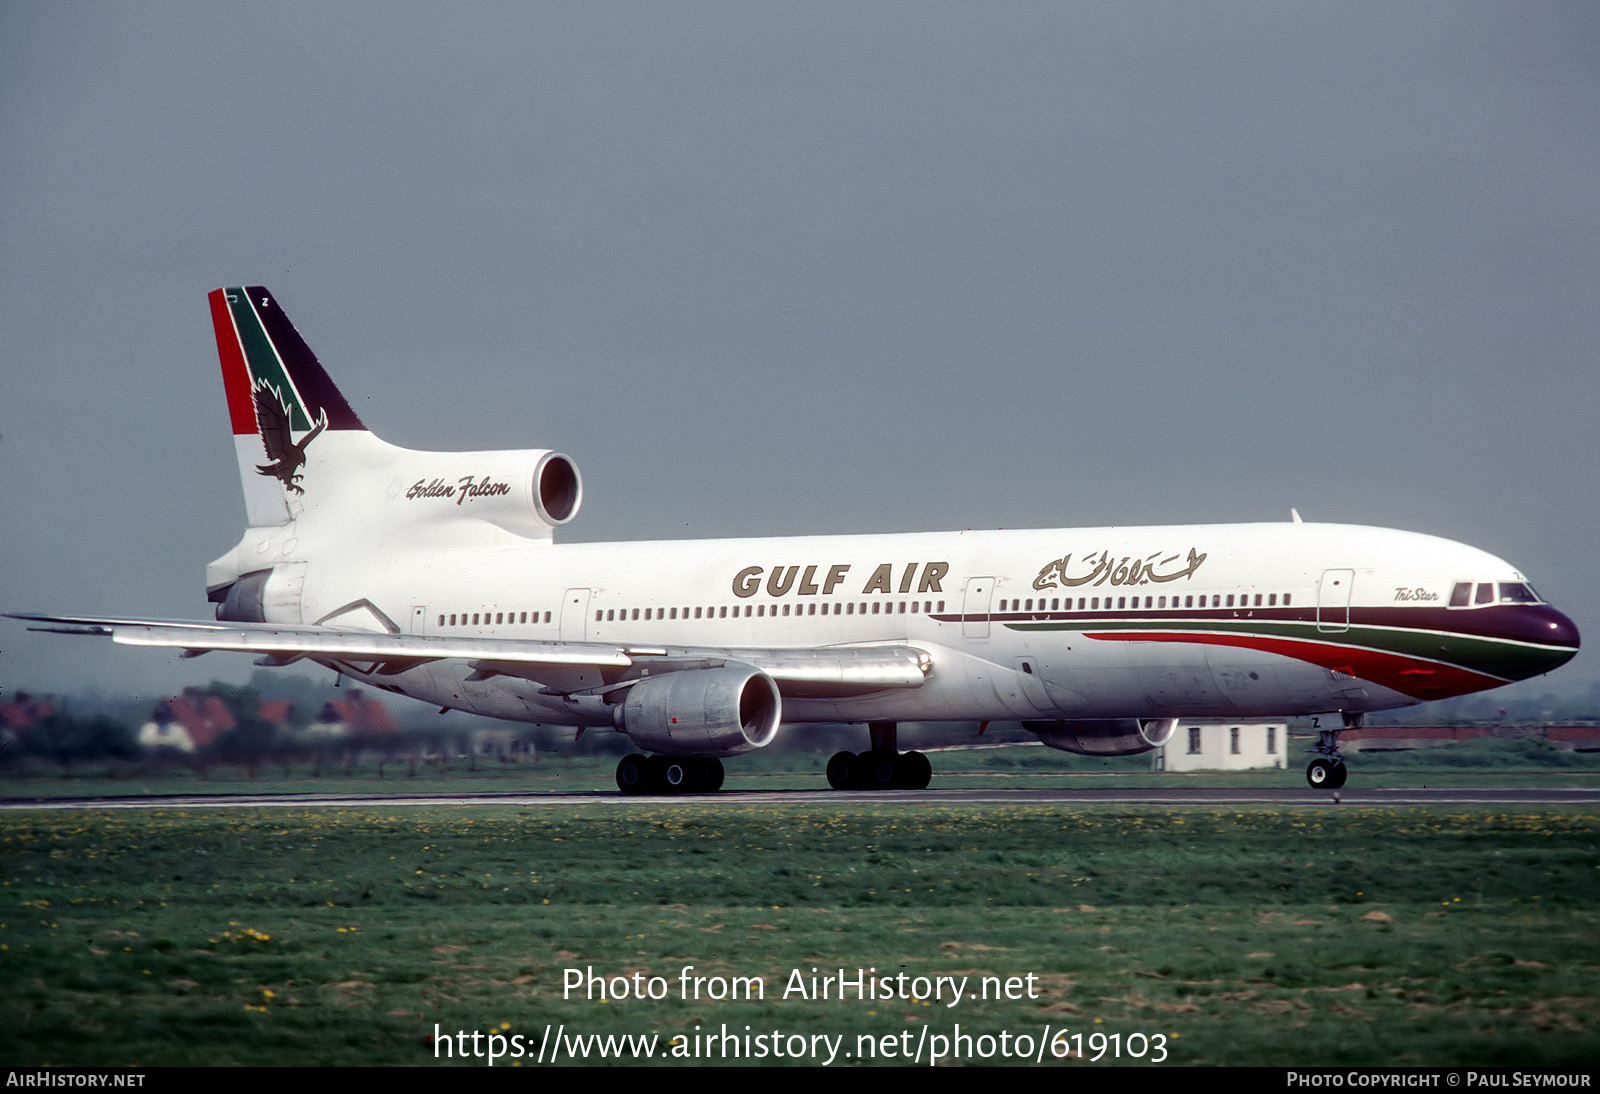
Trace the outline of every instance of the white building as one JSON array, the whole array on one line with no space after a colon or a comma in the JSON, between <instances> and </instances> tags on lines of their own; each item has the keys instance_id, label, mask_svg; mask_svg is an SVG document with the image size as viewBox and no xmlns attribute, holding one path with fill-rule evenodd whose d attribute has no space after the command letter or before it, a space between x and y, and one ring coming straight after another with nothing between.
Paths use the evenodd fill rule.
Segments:
<instances>
[{"instance_id":1,"label":"white building","mask_svg":"<svg viewBox=\"0 0 1600 1094\"><path fill-rule=\"evenodd\" d=\"M1170 741L1152 754L1152 769L1160 771L1242 770L1286 767L1287 723L1253 723L1183 719L1179 724Z\"/></svg>"}]
</instances>

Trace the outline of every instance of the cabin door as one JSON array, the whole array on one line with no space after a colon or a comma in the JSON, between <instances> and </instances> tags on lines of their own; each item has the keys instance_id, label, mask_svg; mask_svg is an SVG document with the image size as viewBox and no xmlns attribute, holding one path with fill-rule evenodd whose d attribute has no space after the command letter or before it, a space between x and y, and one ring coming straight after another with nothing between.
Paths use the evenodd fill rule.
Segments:
<instances>
[{"instance_id":1,"label":"cabin door","mask_svg":"<svg viewBox=\"0 0 1600 1094\"><path fill-rule=\"evenodd\" d=\"M1349 613L1354 573L1352 569L1330 569L1323 572L1319 586L1317 623L1319 632L1343 632L1349 629Z\"/></svg>"},{"instance_id":2,"label":"cabin door","mask_svg":"<svg viewBox=\"0 0 1600 1094\"><path fill-rule=\"evenodd\" d=\"M566 590L560 618L559 631L559 640L565 642L581 642L586 640L588 612L591 590L587 588Z\"/></svg>"}]
</instances>

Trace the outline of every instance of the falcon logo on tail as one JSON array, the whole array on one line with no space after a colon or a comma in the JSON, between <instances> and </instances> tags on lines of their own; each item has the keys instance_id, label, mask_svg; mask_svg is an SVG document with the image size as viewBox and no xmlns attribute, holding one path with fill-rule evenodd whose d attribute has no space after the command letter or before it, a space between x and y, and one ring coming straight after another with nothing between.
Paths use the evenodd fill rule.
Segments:
<instances>
[{"instance_id":1,"label":"falcon logo on tail","mask_svg":"<svg viewBox=\"0 0 1600 1094\"><path fill-rule=\"evenodd\" d=\"M299 471L306 464L306 448L328 425L326 410L320 411L319 418L311 430L297 443L292 438L290 406L280 393L264 380L256 383L252 390L258 426L267 457L275 462L255 467L260 475L278 478L286 489L303 496L305 490L297 484L302 477Z\"/></svg>"}]
</instances>

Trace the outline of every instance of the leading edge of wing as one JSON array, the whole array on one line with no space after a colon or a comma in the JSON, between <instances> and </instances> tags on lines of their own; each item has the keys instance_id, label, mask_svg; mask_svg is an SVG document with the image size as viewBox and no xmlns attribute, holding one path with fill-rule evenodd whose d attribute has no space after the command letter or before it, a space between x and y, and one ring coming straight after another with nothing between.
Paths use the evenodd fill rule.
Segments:
<instances>
[{"instance_id":1,"label":"leading edge of wing","mask_svg":"<svg viewBox=\"0 0 1600 1094\"><path fill-rule=\"evenodd\" d=\"M550 643L500 639L437 637L378 633L286 624L129 619L11 614L12 618L54 625L43 629L69 633L109 636L118 644L202 651L212 650L268 654L299 654L315 657L393 660L491 659L521 663L578 664L629 667L634 661L621 647L587 643Z\"/></svg>"},{"instance_id":2,"label":"leading edge of wing","mask_svg":"<svg viewBox=\"0 0 1600 1094\"><path fill-rule=\"evenodd\" d=\"M31 629L110 637L117 644L181 649L191 653L211 651L254 653L280 658L297 655L335 660L409 661L464 660L505 673L509 666L565 665L647 669L659 673L704 667L709 659L746 663L774 677L786 693L818 696L859 694L875 689L920 687L932 667L928 652L905 645L746 649L689 647L626 647L596 643L401 635L287 624L108 618L11 613L11 618L49 625ZM538 672L509 674L538 679Z\"/></svg>"}]
</instances>

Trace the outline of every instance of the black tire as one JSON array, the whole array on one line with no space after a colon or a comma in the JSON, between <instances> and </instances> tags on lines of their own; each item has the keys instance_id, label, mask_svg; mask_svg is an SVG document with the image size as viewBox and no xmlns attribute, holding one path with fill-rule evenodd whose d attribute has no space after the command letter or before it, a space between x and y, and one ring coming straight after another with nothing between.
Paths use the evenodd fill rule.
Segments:
<instances>
[{"instance_id":1,"label":"black tire","mask_svg":"<svg viewBox=\"0 0 1600 1094\"><path fill-rule=\"evenodd\" d=\"M672 794L693 793L696 789L699 781L696 761L678 757L662 757L660 767L662 788L664 792Z\"/></svg>"},{"instance_id":2,"label":"black tire","mask_svg":"<svg viewBox=\"0 0 1600 1094\"><path fill-rule=\"evenodd\" d=\"M862 764L856 753L841 751L831 757L826 768L826 775L830 786L836 790L853 789L856 784L856 778Z\"/></svg>"},{"instance_id":3,"label":"black tire","mask_svg":"<svg viewBox=\"0 0 1600 1094\"><path fill-rule=\"evenodd\" d=\"M1345 784L1348 777L1348 769L1344 761L1340 760L1335 762L1327 785L1332 789L1341 789Z\"/></svg>"},{"instance_id":4,"label":"black tire","mask_svg":"<svg viewBox=\"0 0 1600 1094\"><path fill-rule=\"evenodd\" d=\"M1308 784L1314 789L1336 789L1334 781L1336 765L1332 761L1322 757L1316 757L1309 763L1306 772Z\"/></svg>"},{"instance_id":5,"label":"black tire","mask_svg":"<svg viewBox=\"0 0 1600 1094\"><path fill-rule=\"evenodd\" d=\"M904 766L898 753L890 751L867 753L865 775L870 788L876 790L894 789L902 785L901 778Z\"/></svg>"},{"instance_id":6,"label":"black tire","mask_svg":"<svg viewBox=\"0 0 1600 1094\"><path fill-rule=\"evenodd\" d=\"M904 771L904 788L916 790L926 789L931 781L932 770L931 763L924 753L914 751L903 754L902 760Z\"/></svg>"},{"instance_id":7,"label":"black tire","mask_svg":"<svg viewBox=\"0 0 1600 1094\"><path fill-rule=\"evenodd\" d=\"M661 794L667 792L666 773L668 758L660 755L653 755L647 758L647 767L646 788L642 793L651 794Z\"/></svg>"},{"instance_id":8,"label":"black tire","mask_svg":"<svg viewBox=\"0 0 1600 1094\"><path fill-rule=\"evenodd\" d=\"M712 758L699 761L702 766L700 792L705 793L712 793L718 791L723 786L725 771L720 759Z\"/></svg>"},{"instance_id":9,"label":"black tire","mask_svg":"<svg viewBox=\"0 0 1600 1094\"><path fill-rule=\"evenodd\" d=\"M619 761L616 771L616 781L619 789L623 794L634 795L648 793L650 788L650 760L641 754L629 754Z\"/></svg>"}]
</instances>

